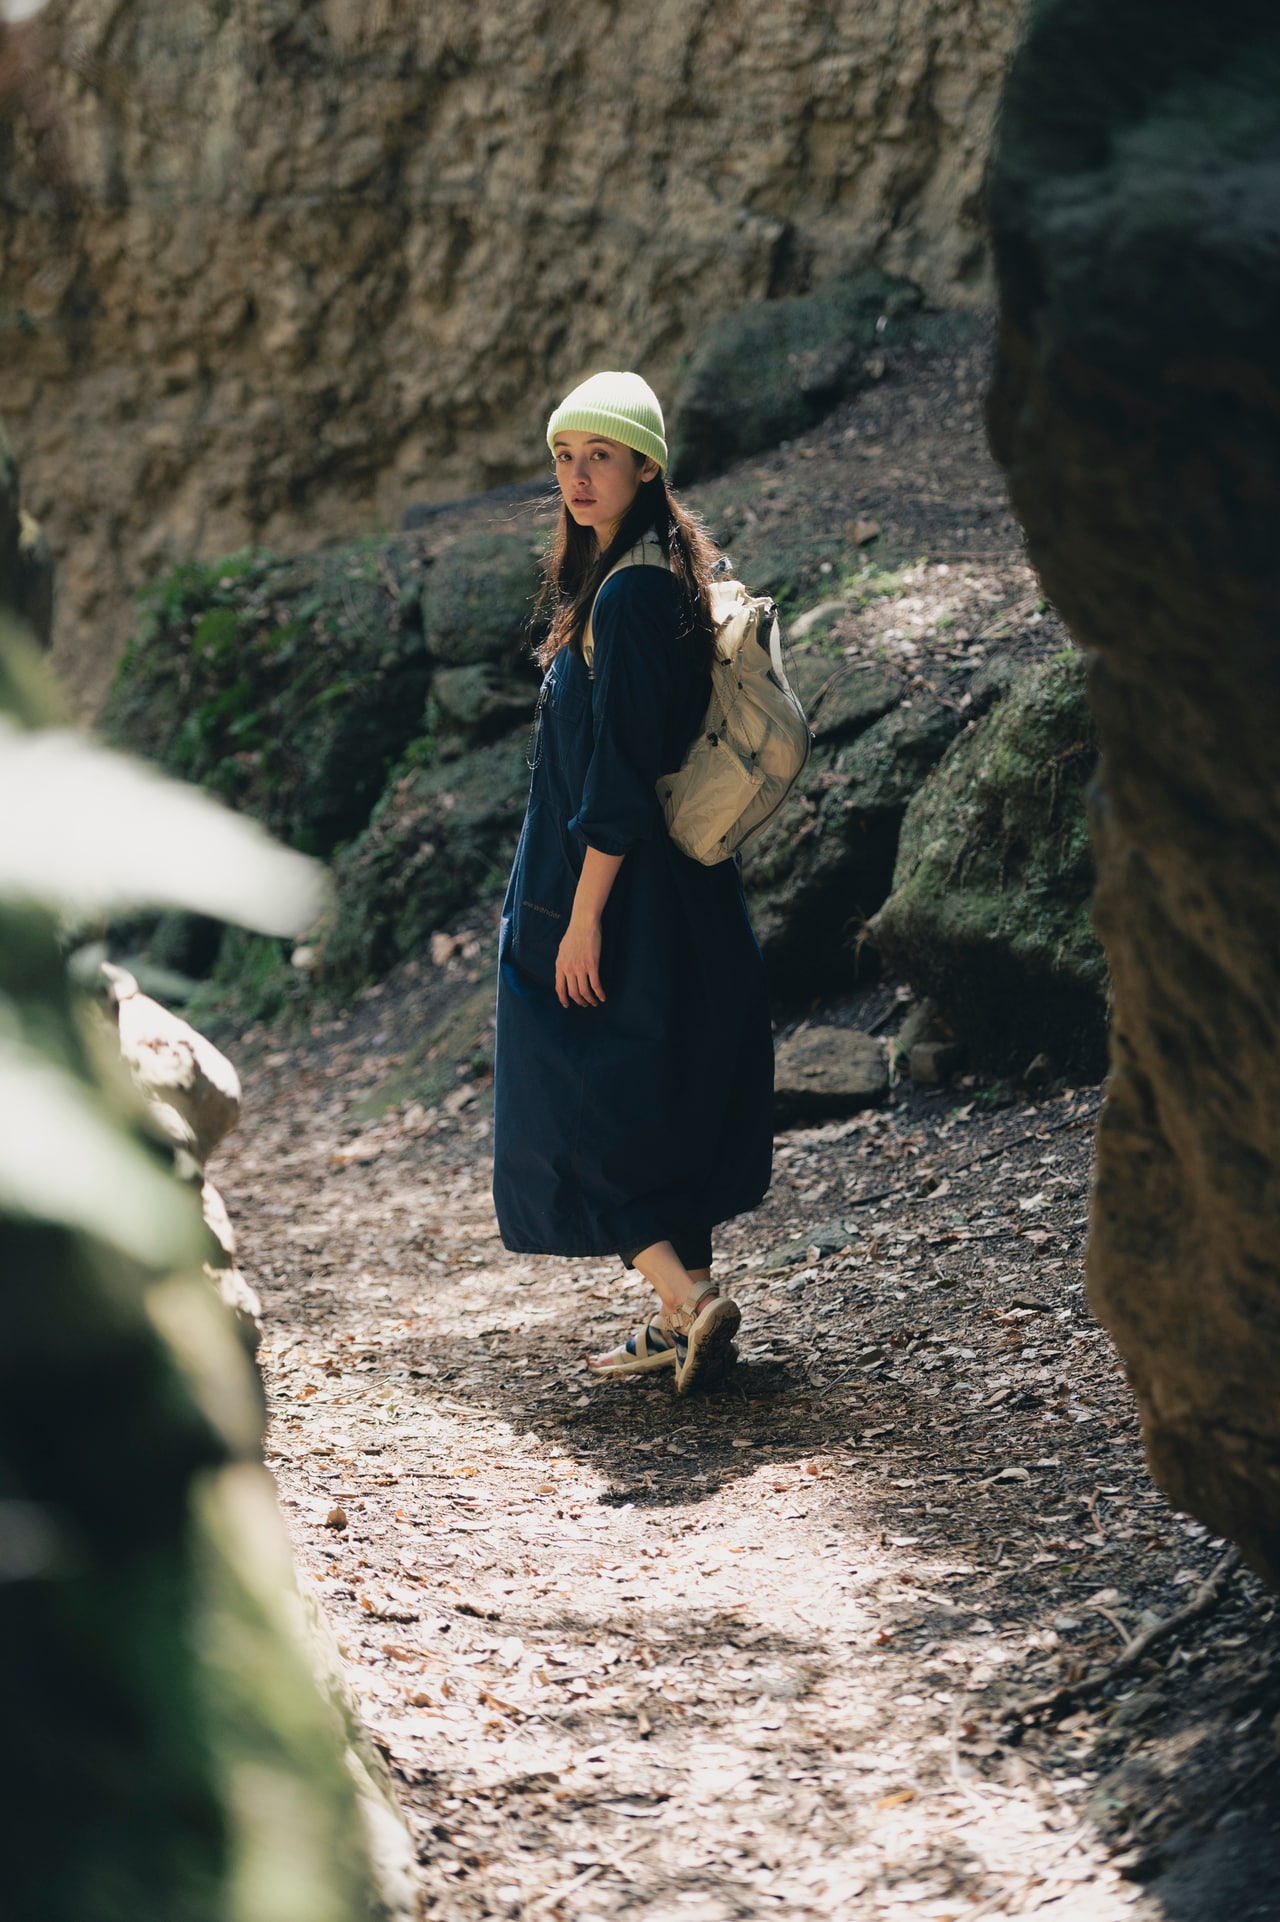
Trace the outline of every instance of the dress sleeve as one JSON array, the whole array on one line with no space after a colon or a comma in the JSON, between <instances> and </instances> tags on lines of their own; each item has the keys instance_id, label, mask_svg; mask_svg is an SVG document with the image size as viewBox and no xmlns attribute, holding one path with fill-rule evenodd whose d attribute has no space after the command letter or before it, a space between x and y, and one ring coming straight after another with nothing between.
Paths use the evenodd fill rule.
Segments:
<instances>
[{"instance_id":1,"label":"dress sleeve","mask_svg":"<svg viewBox=\"0 0 1280 1922\"><path fill-rule=\"evenodd\" d=\"M662 815L655 791L672 702L673 651L679 595L675 579L653 567L633 567L613 578L598 597L593 617L595 651L592 690L594 745L584 782L581 808L569 825L581 832L588 845L610 855L620 855L661 829Z\"/></svg>"}]
</instances>

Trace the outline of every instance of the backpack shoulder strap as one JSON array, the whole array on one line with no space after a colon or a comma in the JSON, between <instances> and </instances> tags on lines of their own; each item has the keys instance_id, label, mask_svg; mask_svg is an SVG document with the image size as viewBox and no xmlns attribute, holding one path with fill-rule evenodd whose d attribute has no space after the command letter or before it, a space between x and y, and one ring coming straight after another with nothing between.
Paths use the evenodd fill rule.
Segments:
<instances>
[{"instance_id":1,"label":"backpack shoulder strap","mask_svg":"<svg viewBox=\"0 0 1280 1922\"><path fill-rule=\"evenodd\" d=\"M654 566L669 571L669 563L655 534L651 532L645 535L607 574L597 590L583 636L583 657L590 675L593 671L594 644L593 623L595 605L607 582L624 569L635 566Z\"/></svg>"}]
</instances>

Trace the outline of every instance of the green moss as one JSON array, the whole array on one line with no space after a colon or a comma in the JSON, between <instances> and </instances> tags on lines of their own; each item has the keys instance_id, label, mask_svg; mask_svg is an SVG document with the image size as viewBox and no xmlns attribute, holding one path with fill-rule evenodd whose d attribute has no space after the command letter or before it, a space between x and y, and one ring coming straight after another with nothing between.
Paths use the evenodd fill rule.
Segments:
<instances>
[{"instance_id":1,"label":"green moss","mask_svg":"<svg viewBox=\"0 0 1280 1922\"><path fill-rule=\"evenodd\" d=\"M393 778L366 831L340 854L335 866L336 902L332 924L323 938L323 979L335 989L361 984L418 950L431 935L477 901L500 896L510 868L528 791L527 732L523 731L454 760L403 769Z\"/></svg>"},{"instance_id":2,"label":"green moss","mask_svg":"<svg viewBox=\"0 0 1280 1922\"><path fill-rule=\"evenodd\" d=\"M1073 649L1029 670L983 721L955 744L912 800L903 821L891 896L872 923L872 935L888 962L936 1001L979 1057L1000 1068L1021 1069L1032 1055L1045 1050L1059 1067L1100 1068L1105 1044L1106 965L1089 919L1092 867L1083 793L1096 757L1096 740L1086 701L1084 660Z\"/></svg>"},{"instance_id":3,"label":"green moss","mask_svg":"<svg viewBox=\"0 0 1280 1922\"><path fill-rule=\"evenodd\" d=\"M257 549L208 564L186 562L141 596L139 631L123 660L104 716L109 735L257 816L282 837L306 851L325 853L365 825L392 765L420 725L430 675L420 619L422 562L400 544L365 540L287 561Z\"/></svg>"},{"instance_id":4,"label":"green moss","mask_svg":"<svg viewBox=\"0 0 1280 1922\"><path fill-rule=\"evenodd\" d=\"M484 662L509 666L528 656L534 599L538 588L539 566L534 543L525 535L481 534L464 536L441 552L426 584L422 617L427 647L433 658L455 668Z\"/></svg>"}]
</instances>

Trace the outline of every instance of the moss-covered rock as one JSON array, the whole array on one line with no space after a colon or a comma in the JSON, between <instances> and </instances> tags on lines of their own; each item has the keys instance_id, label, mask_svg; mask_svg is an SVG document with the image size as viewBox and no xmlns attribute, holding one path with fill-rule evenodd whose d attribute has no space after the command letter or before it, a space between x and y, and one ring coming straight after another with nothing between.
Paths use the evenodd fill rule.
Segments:
<instances>
[{"instance_id":1,"label":"moss-covered rock","mask_svg":"<svg viewBox=\"0 0 1280 1922\"><path fill-rule=\"evenodd\" d=\"M795 647L789 676L818 743L835 743L854 738L901 703L907 687L903 676L887 666L823 650L818 644Z\"/></svg>"},{"instance_id":2,"label":"moss-covered rock","mask_svg":"<svg viewBox=\"0 0 1280 1922\"><path fill-rule=\"evenodd\" d=\"M921 304L918 289L872 270L832 282L811 294L758 303L739 310L714 326L693 354L672 418L673 471L682 484L720 470L735 460L803 432L866 382L864 352Z\"/></svg>"},{"instance_id":3,"label":"moss-covered rock","mask_svg":"<svg viewBox=\"0 0 1280 1922\"><path fill-rule=\"evenodd\" d=\"M768 966L772 993L784 999L847 986L856 974L863 923L887 897L893 875L899 829L907 804L952 740L958 724L953 710L930 698L903 702L872 720L891 690L877 670L868 675L860 708L852 693L839 709L840 732L853 730L858 713L868 722L854 739L828 744L821 739L777 826L745 855L744 879L752 917ZM815 702L816 726L823 703Z\"/></svg>"},{"instance_id":4,"label":"moss-covered rock","mask_svg":"<svg viewBox=\"0 0 1280 1922\"><path fill-rule=\"evenodd\" d=\"M1056 1069L1100 1073L1105 1053L1107 971L1088 913L1093 874L1083 792L1096 758L1095 734L1086 703L1084 659L1073 652L1039 664L1020 679L1010 694L952 748L909 804L902 825L892 892L869 929L885 961L935 1001L977 1058L999 1068L1020 1072L1037 1053L1047 1052Z\"/></svg>"},{"instance_id":5,"label":"moss-covered rock","mask_svg":"<svg viewBox=\"0 0 1280 1922\"><path fill-rule=\"evenodd\" d=\"M477 534L463 536L441 551L427 580L423 603L423 632L431 658L454 668L484 662L514 672L529 660L533 608L540 578L539 547L523 534Z\"/></svg>"},{"instance_id":6,"label":"moss-covered rock","mask_svg":"<svg viewBox=\"0 0 1280 1922\"><path fill-rule=\"evenodd\" d=\"M382 789L388 768L420 729L430 672L423 632L421 559L403 544L367 540L286 561L252 551L209 564L187 563L143 595L141 629L122 662L104 717L108 735L253 814L295 846L322 854L363 827Z\"/></svg>"},{"instance_id":7,"label":"moss-covered rock","mask_svg":"<svg viewBox=\"0 0 1280 1922\"><path fill-rule=\"evenodd\" d=\"M443 928L478 899L500 895L510 868L528 791L527 733L522 731L450 761L404 769L390 784L367 829L338 858L335 870L337 897L333 922L322 942L322 978L343 988L380 975L402 958L414 953L436 929Z\"/></svg>"},{"instance_id":8,"label":"moss-covered rock","mask_svg":"<svg viewBox=\"0 0 1280 1922\"><path fill-rule=\"evenodd\" d=\"M285 561L261 551L177 568L143 596L140 631L121 665L104 718L109 735L257 816L283 838L308 852L328 853L364 828L392 770L429 724L468 743L492 738L532 701L537 676L530 647L531 611L539 573L534 548L526 536L469 535L431 553L414 540L363 540ZM442 678L436 710L428 715L427 698L437 664Z\"/></svg>"}]
</instances>

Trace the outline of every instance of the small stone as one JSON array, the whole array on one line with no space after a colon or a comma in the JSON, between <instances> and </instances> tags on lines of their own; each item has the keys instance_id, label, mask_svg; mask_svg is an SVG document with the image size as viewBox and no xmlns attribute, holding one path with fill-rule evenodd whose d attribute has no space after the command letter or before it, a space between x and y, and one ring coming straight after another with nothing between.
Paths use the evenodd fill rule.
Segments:
<instances>
[{"instance_id":1,"label":"small stone","mask_svg":"<svg viewBox=\"0 0 1280 1922\"><path fill-rule=\"evenodd\" d=\"M888 1069L884 1051L878 1040L857 1030L815 1025L801 1030L778 1045L775 1064L775 1115L779 1127L840 1117L880 1103L888 1093Z\"/></svg>"},{"instance_id":2,"label":"small stone","mask_svg":"<svg viewBox=\"0 0 1280 1922\"><path fill-rule=\"evenodd\" d=\"M847 603L842 600L826 600L807 610L790 625L790 638L794 641L799 641L807 637L818 627L829 623L848 611Z\"/></svg>"},{"instance_id":3,"label":"small stone","mask_svg":"<svg viewBox=\"0 0 1280 1922\"><path fill-rule=\"evenodd\" d=\"M855 520L851 532L851 537L855 545L860 546L866 545L878 538L882 532L881 524L872 517Z\"/></svg>"},{"instance_id":4,"label":"small stone","mask_svg":"<svg viewBox=\"0 0 1280 1922\"><path fill-rule=\"evenodd\" d=\"M961 1052L959 1045L953 1040L931 1040L918 1043L910 1050L907 1059L907 1068L911 1079L921 1084L936 1085L943 1083L959 1063Z\"/></svg>"}]
</instances>

